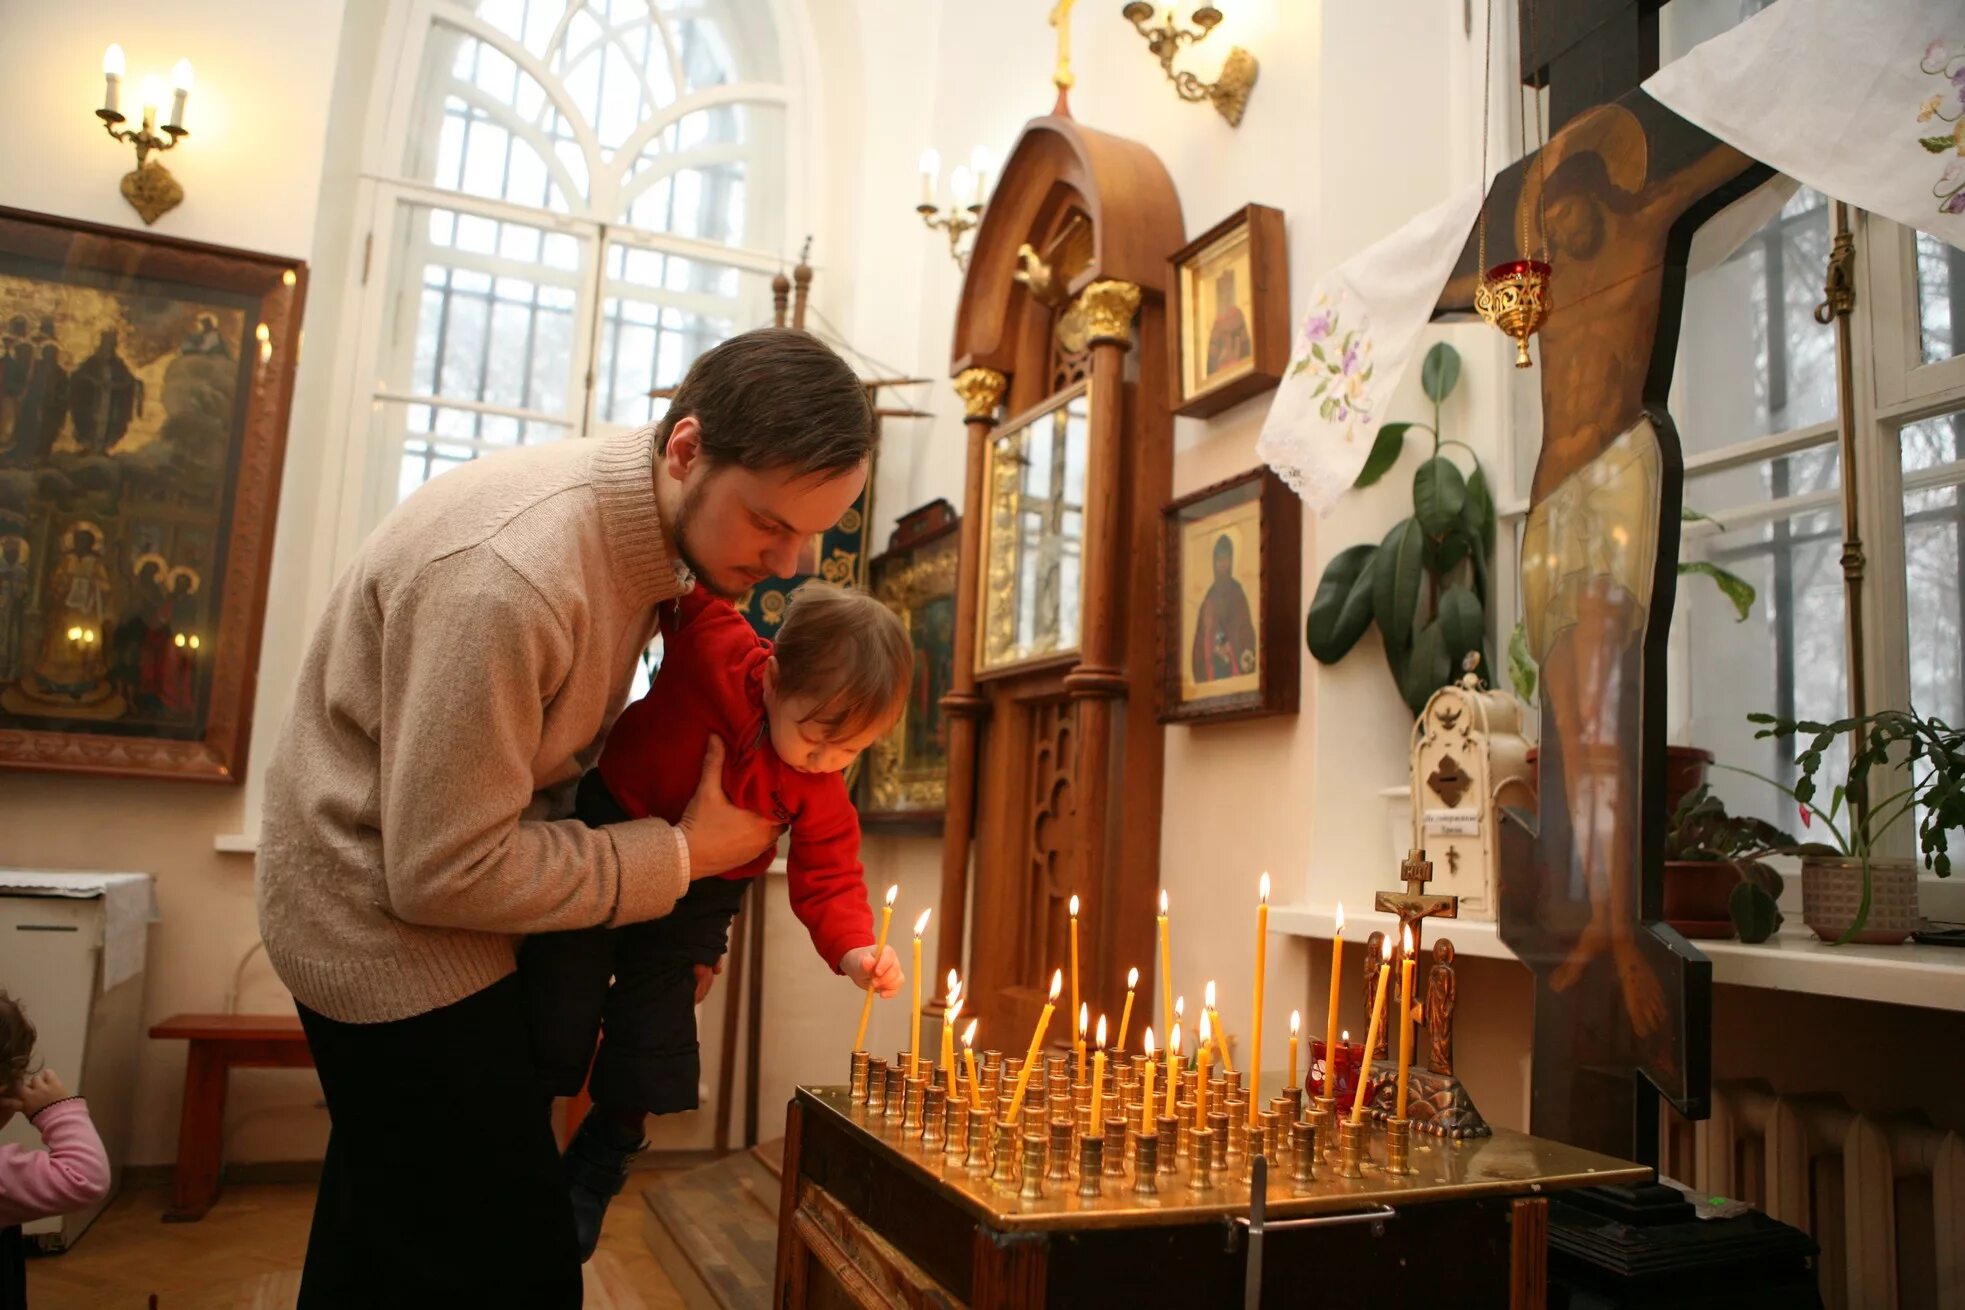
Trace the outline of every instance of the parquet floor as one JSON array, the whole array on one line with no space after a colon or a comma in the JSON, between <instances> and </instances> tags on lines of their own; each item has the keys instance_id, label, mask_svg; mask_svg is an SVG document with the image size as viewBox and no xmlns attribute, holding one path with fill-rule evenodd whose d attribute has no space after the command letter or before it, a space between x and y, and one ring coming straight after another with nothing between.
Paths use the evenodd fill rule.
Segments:
<instances>
[{"instance_id":1,"label":"parquet floor","mask_svg":"<svg viewBox=\"0 0 1965 1310\"><path fill-rule=\"evenodd\" d=\"M149 1295L157 1294L157 1310L291 1310L295 1303L313 1203L312 1184L228 1185L215 1208L198 1224L165 1224L160 1219L169 1197L166 1187L126 1190L69 1252L29 1260L28 1303L32 1310L146 1310ZM684 1303L642 1240L642 1190L652 1176L638 1173L609 1211L599 1249L584 1269L586 1310L683 1310Z\"/></svg>"}]
</instances>

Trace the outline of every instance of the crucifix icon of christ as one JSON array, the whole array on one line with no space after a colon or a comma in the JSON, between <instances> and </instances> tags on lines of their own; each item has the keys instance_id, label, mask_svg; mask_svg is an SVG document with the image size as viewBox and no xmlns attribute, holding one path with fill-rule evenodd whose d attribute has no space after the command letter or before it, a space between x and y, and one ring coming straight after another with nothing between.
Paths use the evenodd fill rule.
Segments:
<instances>
[{"instance_id":1,"label":"crucifix icon of christ","mask_svg":"<svg viewBox=\"0 0 1965 1310\"><path fill-rule=\"evenodd\" d=\"M1490 262L1531 255L1513 248L1519 231L1546 232L1552 268L1550 314L1540 333L1543 430L1522 546L1522 587L1528 643L1543 672L1539 813L1512 812L1503 827L1498 903L1501 938L1537 976L1530 1131L1606 1153L1656 1163L1659 1092L1692 1117L1704 1117L1710 1082L1710 962L1662 920L1666 643L1672 614L1683 467L1676 431L1666 410L1691 236L1702 223L1767 180L1772 172L1683 121L1636 88L1655 59L1658 0L1580 0L1554 7L1537 34L1530 0L1523 0L1524 80L1549 89L1553 133L1547 146L1498 176L1488 195ZM1472 309L1478 245L1471 237L1438 308L1445 315Z\"/></svg>"}]
</instances>

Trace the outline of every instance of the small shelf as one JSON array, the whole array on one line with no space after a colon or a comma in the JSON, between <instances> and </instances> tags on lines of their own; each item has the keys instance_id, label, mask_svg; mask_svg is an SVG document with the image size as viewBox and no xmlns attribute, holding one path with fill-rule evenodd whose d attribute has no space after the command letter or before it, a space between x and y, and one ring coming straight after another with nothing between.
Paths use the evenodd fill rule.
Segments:
<instances>
[{"instance_id":1,"label":"small shelf","mask_svg":"<svg viewBox=\"0 0 1965 1310\"><path fill-rule=\"evenodd\" d=\"M1965 948L1912 944L1900 946L1830 945L1797 924L1767 943L1751 945L1732 940L1694 942L1712 960L1715 983L1764 988L1965 1012ZM1515 955L1501 940L1495 923L1470 920L1443 920L1428 933L1450 935L1458 955L1511 960ZM1328 941L1335 928L1335 907L1279 904L1270 910L1271 930L1288 935ZM1397 924L1394 915L1346 909L1347 941L1353 942Z\"/></svg>"}]
</instances>

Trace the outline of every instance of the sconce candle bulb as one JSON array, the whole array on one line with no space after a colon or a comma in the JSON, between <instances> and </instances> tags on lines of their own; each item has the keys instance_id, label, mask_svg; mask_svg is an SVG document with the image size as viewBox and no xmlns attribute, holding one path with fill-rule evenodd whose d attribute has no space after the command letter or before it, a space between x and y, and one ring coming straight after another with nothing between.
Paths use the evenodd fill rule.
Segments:
<instances>
[{"instance_id":1,"label":"sconce candle bulb","mask_svg":"<svg viewBox=\"0 0 1965 1310\"><path fill-rule=\"evenodd\" d=\"M120 86L126 70L125 54L119 44L112 43L106 49L103 62L103 70L105 81L104 113L120 115Z\"/></svg>"},{"instance_id":2,"label":"sconce candle bulb","mask_svg":"<svg viewBox=\"0 0 1965 1310\"><path fill-rule=\"evenodd\" d=\"M172 69L173 102L168 126L172 128L182 128L187 98L193 86L194 78L192 67L188 59L179 59Z\"/></svg>"},{"instance_id":3,"label":"sconce candle bulb","mask_svg":"<svg viewBox=\"0 0 1965 1310\"><path fill-rule=\"evenodd\" d=\"M135 147L138 166L122 178L119 189L148 225L183 201L183 188L152 155L175 148L190 133L184 126L185 108L194 83L190 60L180 58L172 70L170 117L160 128L157 120L164 101L164 83L153 75L144 78L139 95L140 127L134 130L120 126L127 121L120 107L122 81L126 74L125 54L119 44L112 44L104 51L103 68L105 83L104 104L95 112L112 140Z\"/></svg>"}]
</instances>

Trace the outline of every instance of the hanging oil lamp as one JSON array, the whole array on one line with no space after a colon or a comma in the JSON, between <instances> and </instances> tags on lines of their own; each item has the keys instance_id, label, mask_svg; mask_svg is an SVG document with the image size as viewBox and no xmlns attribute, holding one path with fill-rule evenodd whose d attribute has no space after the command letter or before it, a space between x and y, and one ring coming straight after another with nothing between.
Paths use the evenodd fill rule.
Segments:
<instances>
[{"instance_id":1,"label":"hanging oil lamp","mask_svg":"<svg viewBox=\"0 0 1965 1310\"><path fill-rule=\"evenodd\" d=\"M1551 309L1550 284L1552 272L1542 200L1545 188L1538 185L1536 209L1540 257L1530 257L1529 213L1518 203L1520 258L1490 266L1487 261L1487 204L1484 199L1479 216L1477 266L1483 270L1476 287L1475 308L1482 319L1513 339L1517 347L1516 367L1523 370L1533 365L1527 344L1544 323ZM1490 12L1484 72L1482 178L1487 178L1488 109L1493 37ZM1536 138L1535 164L1540 182L1545 144L1539 90L1530 88L1535 102ZM1533 1L1527 6L1531 52L1534 48ZM1523 114L1523 156L1527 156L1527 113Z\"/></svg>"}]
</instances>

